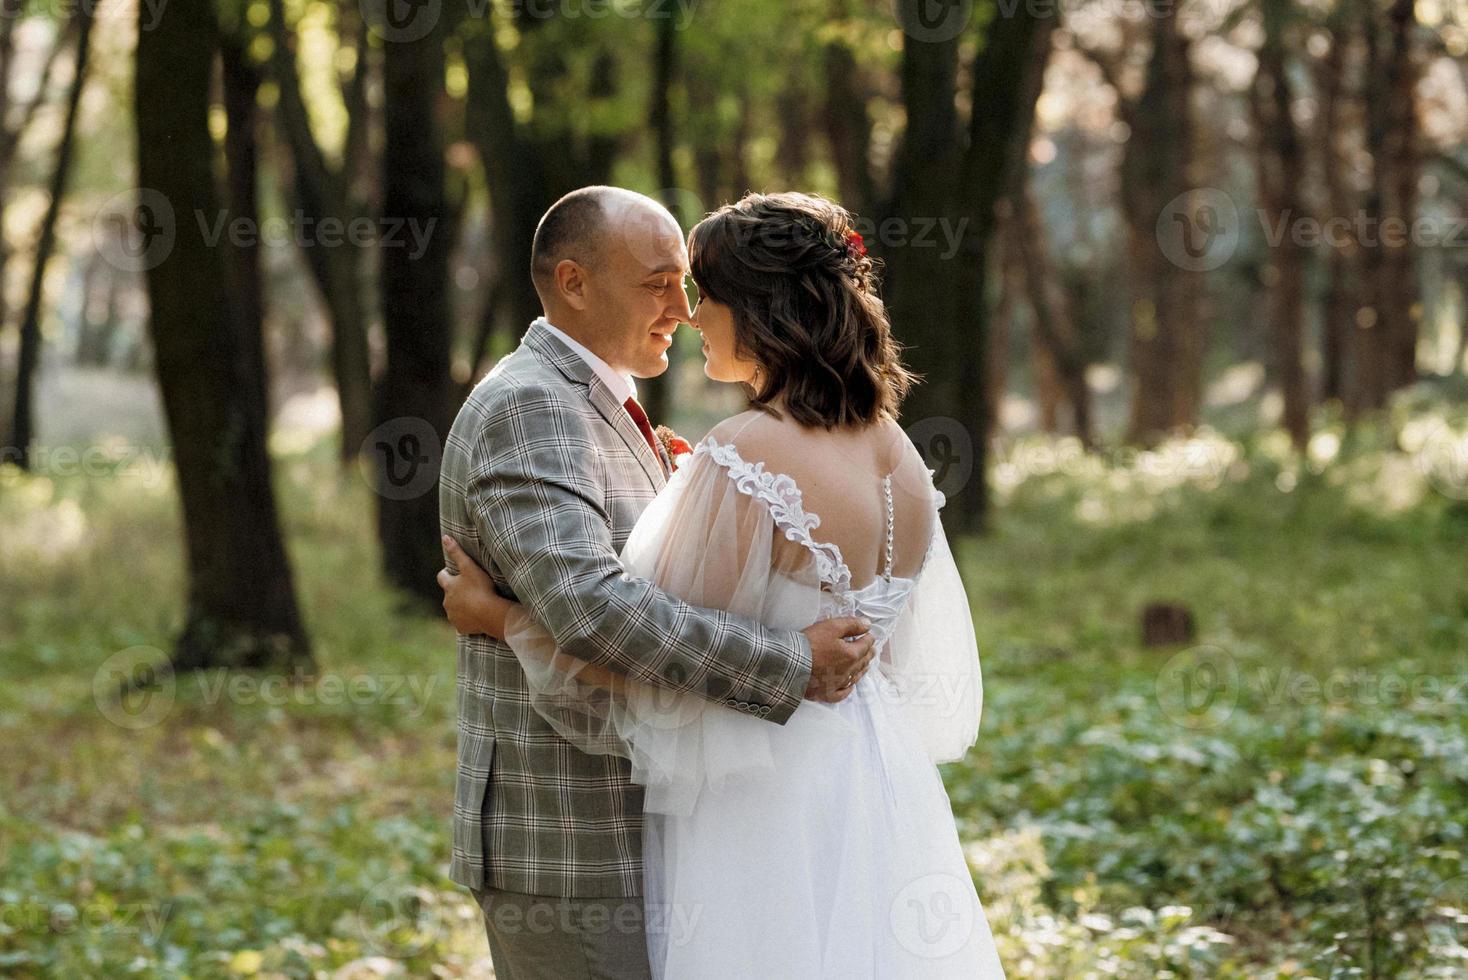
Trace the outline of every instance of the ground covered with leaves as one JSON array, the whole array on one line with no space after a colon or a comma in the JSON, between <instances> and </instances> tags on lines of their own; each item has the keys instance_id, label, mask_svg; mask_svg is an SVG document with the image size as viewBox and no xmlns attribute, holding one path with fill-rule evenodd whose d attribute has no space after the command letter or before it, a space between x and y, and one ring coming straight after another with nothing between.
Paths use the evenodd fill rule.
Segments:
<instances>
[{"instance_id":1,"label":"ground covered with leaves","mask_svg":"<svg viewBox=\"0 0 1468 980\"><path fill-rule=\"evenodd\" d=\"M1239 443L1210 433L1145 454L1087 456L1063 440L1008 442L996 458L993 533L959 542L984 661L986 706L979 744L944 777L1010 977L1448 977L1468 974L1468 480L1457 431L1431 412L1353 439L1325 428L1300 460L1272 433ZM329 446L281 451L278 474L300 597L315 644L320 676L306 685L258 675L196 674L116 701L115 681L160 657L181 620L177 514L166 470L119 446L111 463L49 461L47 474L0 478L0 975L24 977L485 977L490 971L476 907L446 876L454 758L453 634L433 616L408 613L378 582L370 497L358 473L336 471ZM1141 607L1159 599L1188 606L1198 631L1186 645L1147 649L1140 641Z\"/></svg>"}]
</instances>

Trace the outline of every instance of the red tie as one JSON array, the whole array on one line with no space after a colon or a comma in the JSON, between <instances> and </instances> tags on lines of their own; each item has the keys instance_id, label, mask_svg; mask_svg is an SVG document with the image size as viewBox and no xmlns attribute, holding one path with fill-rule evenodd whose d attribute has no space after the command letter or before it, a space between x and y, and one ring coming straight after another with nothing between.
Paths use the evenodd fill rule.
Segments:
<instances>
[{"instance_id":1,"label":"red tie","mask_svg":"<svg viewBox=\"0 0 1468 980\"><path fill-rule=\"evenodd\" d=\"M634 397L628 397L623 404L625 409L644 436L654 456L658 460L660 469L664 469L656 437L646 414Z\"/></svg>"}]
</instances>

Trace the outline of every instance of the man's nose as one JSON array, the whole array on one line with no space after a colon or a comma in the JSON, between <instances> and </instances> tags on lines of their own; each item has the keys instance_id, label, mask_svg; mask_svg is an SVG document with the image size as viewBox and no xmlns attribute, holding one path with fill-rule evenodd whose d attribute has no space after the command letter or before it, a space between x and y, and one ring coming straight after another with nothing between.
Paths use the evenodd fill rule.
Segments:
<instances>
[{"instance_id":1,"label":"man's nose","mask_svg":"<svg viewBox=\"0 0 1468 980\"><path fill-rule=\"evenodd\" d=\"M680 288L675 291L673 314L680 322L690 322L692 315L692 311L686 291Z\"/></svg>"}]
</instances>

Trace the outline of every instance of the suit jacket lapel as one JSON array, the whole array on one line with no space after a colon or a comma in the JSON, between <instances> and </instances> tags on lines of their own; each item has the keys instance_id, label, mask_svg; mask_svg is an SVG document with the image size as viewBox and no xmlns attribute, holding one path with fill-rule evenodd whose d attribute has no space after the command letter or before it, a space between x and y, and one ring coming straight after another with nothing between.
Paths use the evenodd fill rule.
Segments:
<instances>
[{"instance_id":1,"label":"suit jacket lapel","mask_svg":"<svg viewBox=\"0 0 1468 980\"><path fill-rule=\"evenodd\" d=\"M659 460L636 424L623 406L594 371L589 386L589 394L592 404L611 425L636 456L644 471L652 482L655 489L661 489L665 482L665 476Z\"/></svg>"},{"instance_id":2,"label":"suit jacket lapel","mask_svg":"<svg viewBox=\"0 0 1468 980\"><path fill-rule=\"evenodd\" d=\"M521 341L571 381L587 388L587 395L592 404L634 454L655 490L660 490L666 482L665 472L659 461L660 453L656 456L625 408L586 361L552 334L537 325L532 325Z\"/></svg>"}]
</instances>

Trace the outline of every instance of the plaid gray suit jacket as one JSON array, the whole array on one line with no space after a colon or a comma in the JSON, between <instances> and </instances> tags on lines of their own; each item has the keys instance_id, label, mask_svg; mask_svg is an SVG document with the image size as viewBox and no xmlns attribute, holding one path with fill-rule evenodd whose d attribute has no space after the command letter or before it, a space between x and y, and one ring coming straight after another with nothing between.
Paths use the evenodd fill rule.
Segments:
<instances>
[{"instance_id":1,"label":"plaid gray suit jacket","mask_svg":"<svg viewBox=\"0 0 1468 980\"><path fill-rule=\"evenodd\" d=\"M441 527L487 570L500 593L522 602L568 654L636 679L704 697L782 724L800 703L811 670L811 650L804 635L684 603L648 583L624 575L617 556L639 516L665 481L657 458L621 404L585 361L545 329L531 326L520 346L475 387L450 431L443 456L440 489ZM641 838L642 788L631 782L627 759L583 753L561 738L531 707L524 673L509 647L482 634L457 638L458 750L450 877L464 886L568 897L638 896L642 891Z\"/></svg>"}]
</instances>

